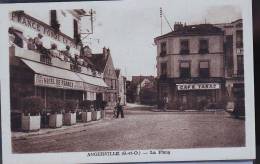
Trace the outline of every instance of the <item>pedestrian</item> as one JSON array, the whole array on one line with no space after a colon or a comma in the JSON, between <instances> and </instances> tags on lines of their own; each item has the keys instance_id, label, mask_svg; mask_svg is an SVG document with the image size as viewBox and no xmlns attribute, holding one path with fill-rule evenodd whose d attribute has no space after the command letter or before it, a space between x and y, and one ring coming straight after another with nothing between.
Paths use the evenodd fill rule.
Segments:
<instances>
[{"instance_id":1,"label":"pedestrian","mask_svg":"<svg viewBox=\"0 0 260 164\"><path fill-rule=\"evenodd\" d=\"M123 106L120 104L120 97L119 100L116 105L117 116L115 117L118 118L120 113L122 119L123 118L124 118Z\"/></svg>"}]
</instances>

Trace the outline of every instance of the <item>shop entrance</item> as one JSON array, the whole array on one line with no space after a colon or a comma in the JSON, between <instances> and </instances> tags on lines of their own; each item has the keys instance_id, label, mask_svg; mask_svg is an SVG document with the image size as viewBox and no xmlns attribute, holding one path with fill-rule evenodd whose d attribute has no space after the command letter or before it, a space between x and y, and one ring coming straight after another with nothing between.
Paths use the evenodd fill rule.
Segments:
<instances>
[{"instance_id":1,"label":"shop entrance","mask_svg":"<svg viewBox=\"0 0 260 164\"><path fill-rule=\"evenodd\" d=\"M96 99L98 102L102 102L103 100L103 98L102 93L97 93L96 95Z\"/></svg>"}]
</instances>

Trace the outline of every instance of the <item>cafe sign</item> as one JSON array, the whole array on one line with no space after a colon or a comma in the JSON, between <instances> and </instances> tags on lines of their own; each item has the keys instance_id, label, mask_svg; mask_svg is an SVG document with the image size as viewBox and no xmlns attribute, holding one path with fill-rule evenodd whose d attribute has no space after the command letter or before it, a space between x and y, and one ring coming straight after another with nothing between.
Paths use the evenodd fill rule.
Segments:
<instances>
[{"instance_id":1,"label":"cafe sign","mask_svg":"<svg viewBox=\"0 0 260 164\"><path fill-rule=\"evenodd\" d=\"M13 22L16 22L23 25L40 33L44 35L52 38L67 45L76 49L79 48L75 43L73 39L66 35L60 32L56 32L55 30L45 23L38 20L28 15L23 12L12 12L10 17Z\"/></svg>"},{"instance_id":2,"label":"cafe sign","mask_svg":"<svg viewBox=\"0 0 260 164\"><path fill-rule=\"evenodd\" d=\"M70 89L77 90L84 90L84 86L83 82L77 81L68 80L62 79L57 78L43 75L37 74L35 74L35 77L34 82L35 86L51 87L54 88Z\"/></svg>"},{"instance_id":3,"label":"cafe sign","mask_svg":"<svg viewBox=\"0 0 260 164\"><path fill-rule=\"evenodd\" d=\"M192 83L188 84L176 84L177 88L177 90L209 90L220 89L221 87L219 83Z\"/></svg>"}]
</instances>

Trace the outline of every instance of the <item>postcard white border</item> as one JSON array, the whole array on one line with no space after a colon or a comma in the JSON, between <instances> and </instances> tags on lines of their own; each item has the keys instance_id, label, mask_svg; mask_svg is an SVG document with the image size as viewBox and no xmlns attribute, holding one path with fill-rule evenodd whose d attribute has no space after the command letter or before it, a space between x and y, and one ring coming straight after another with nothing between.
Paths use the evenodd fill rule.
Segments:
<instances>
[{"instance_id":1,"label":"postcard white border","mask_svg":"<svg viewBox=\"0 0 260 164\"><path fill-rule=\"evenodd\" d=\"M88 8L88 4L93 2L80 2L38 3L31 4L27 3L23 4L4 4L0 5L0 13L1 17L0 22L0 35L1 55L0 66L1 92L2 137L3 163L29 164L30 163L57 163L81 163L122 162L169 161L174 161L219 160L250 159L255 159L255 130L254 97L253 57L252 18L252 4L251 0L237 0L237 2L241 4L243 16L244 34L244 50L245 80L246 122L245 120L246 130L246 147L232 148L207 148L185 149L170 149L172 155L152 155L130 156L111 156L87 157L87 152L71 153L51 153L29 154L12 154L11 147L10 115L10 103L9 80L9 63L8 40L7 30L9 25L8 11L23 9L22 10L33 8L39 8L39 10L50 9L63 9ZM102 1L98 3L106 3L109 5L110 2ZM147 0L139 1L140 5ZM115 2L120 3L120 0Z\"/></svg>"}]
</instances>

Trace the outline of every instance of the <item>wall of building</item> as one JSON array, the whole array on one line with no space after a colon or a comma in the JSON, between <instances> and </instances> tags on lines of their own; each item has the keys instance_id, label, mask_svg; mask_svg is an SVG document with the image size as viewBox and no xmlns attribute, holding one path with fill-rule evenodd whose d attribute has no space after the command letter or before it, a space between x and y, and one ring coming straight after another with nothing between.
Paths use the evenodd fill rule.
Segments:
<instances>
[{"instance_id":1,"label":"wall of building","mask_svg":"<svg viewBox=\"0 0 260 164\"><path fill-rule=\"evenodd\" d=\"M73 20L76 19L79 21L78 18L73 15L68 11L64 10L57 10L57 18L60 24L60 32L63 33L68 36L72 39L74 38L74 33ZM19 23L15 21L11 21L11 27L12 27L17 30L22 32L25 38L27 38L27 39L36 37L38 34L40 32L32 28L28 28L25 24ZM48 48L49 49L51 48L51 44L55 43L57 45L57 49L61 50L65 50L67 44L63 44L65 43L61 41L59 41L43 33L41 33L43 36L42 40L44 47ZM45 23L50 26L50 11L37 12L28 10L27 12L27 9L25 13L38 20ZM77 54L79 54L79 46L77 50L76 47L71 46L71 50L72 55ZM24 47L28 47L25 41L24 43ZM10 18L12 18L12 14L10 11ZM79 24L79 30L80 28L80 22Z\"/></svg>"},{"instance_id":2,"label":"wall of building","mask_svg":"<svg viewBox=\"0 0 260 164\"><path fill-rule=\"evenodd\" d=\"M222 29L225 33L225 37L229 35L232 35L233 37L233 75L237 75L238 73L238 69L237 56L240 55L244 55L243 52L243 48L238 48L236 44L236 40L237 36L236 31L239 30L243 30L242 21L243 20L237 20L237 21L230 23L220 24L214 25Z\"/></svg>"},{"instance_id":3,"label":"wall of building","mask_svg":"<svg viewBox=\"0 0 260 164\"><path fill-rule=\"evenodd\" d=\"M180 61L190 61L191 63L190 67L191 69L191 76L194 77L198 77L199 75L199 62L202 61L209 61L210 72L210 76L213 77L223 77L224 73L223 57L224 53L224 46L223 48L224 37L221 35L216 36L210 35L208 36L197 36L173 37L160 40L157 45L158 54L157 59L157 66L158 74L159 76L161 71L160 64L166 62L167 64L167 77L174 78L178 78L179 76L179 65ZM189 44L190 54L186 55L185 54L181 55L180 52L180 40L182 40L183 39L187 39L189 40ZM207 39L209 47L208 46L209 52L209 54L198 54L199 50L199 43L200 39ZM161 50L161 46L160 48L161 43L166 41L167 45L167 55L164 57L159 57Z\"/></svg>"}]
</instances>

